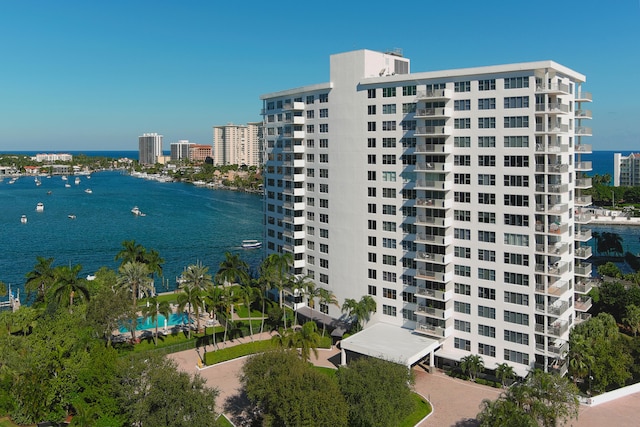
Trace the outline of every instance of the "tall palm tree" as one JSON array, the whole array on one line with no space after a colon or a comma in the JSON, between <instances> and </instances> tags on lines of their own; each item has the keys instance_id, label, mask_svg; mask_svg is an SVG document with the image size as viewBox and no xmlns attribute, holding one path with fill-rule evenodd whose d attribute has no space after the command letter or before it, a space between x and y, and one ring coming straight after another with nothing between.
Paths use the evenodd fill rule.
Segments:
<instances>
[{"instance_id":1,"label":"tall palm tree","mask_svg":"<svg viewBox=\"0 0 640 427\"><path fill-rule=\"evenodd\" d=\"M209 268L205 266L199 261L195 264L190 265L183 271L182 275L183 283L182 281L183 286L187 286L193 288L198 288L203 291L209 287L213 286L212 277L208 272Z\"/></svg>"},{"instance_id":2,"label":"tall palm tree","mask_svg":"<svg viewBox=\"0 0 640 427\"><path fill-rule=\"evenodd\" d=\"M156 273L161 278L163 274L163 269L162 265L165 261L155 249L151 249L151 250L144 254L143 258L144 258L143 262L147 265L153 282L155 281L155 277Z\"/></svg>"},{"instance_id":3,"label":"tall palm tree","mask_svg":"<svg viewBox=\"0 0 640 427\"><path fill-rule=\"evenodd\" d=\"M239 297L244 304L248 311L249 326L250 330L251 339L253 342L253 332L251 314L251 306L254 301L256 297L257 289L248 283L241 285Z\"/></svg>"},{"instance_id":4,"label":"tall palm tree","mask_svg":"<svg viewBox=\"0 0 640 427\"><path fill-rule=\"evenodd\" d=\"M64 303L68 297L69 310L71 314L73 310L74 299L77 294L88 301L90 297L87 285L87 279L78 276L83 267L79 264L72 267L70 266L59 266L54 269L54 276L55 278L52 286L54 298L60 303Z\"/></svg>"},{"instance_id":5,"label":"tall palm tree","mask_svg":"<svg viewBox=\"0 0 640 427\"><path fill-rule=\"evenodd\" d=\"M128 262L137 262L144 263L145 259L146 249L141 244L137 244L134 240L126 240L122 242L122 249L115 255L115 260L122 260L121 265L123 265Z\"/></svg>"},{"instance_id":6,"label":"tall palm tree","mask_svg":"<svg viewBox=\"0 0 640 427\"><path fill-rule=\"evenodd\" d=\"M167 320L170 315L171 309L169 302L165 300L159 301L158 297L155 296L148 299L148 306L143 307L143 316L148 317L155 323L155 331L154 340L155 346L157 346L158 334L158 326L159 315L163 315Z\"/></svg>"},{"instance_id":7,"label":"tall palm tree","mask_svg":"<svg viewBox=\"0 0 640 427\"><path fill-rule=\"evenodd\" d=\"M138 296L141 294L150 292L152 288L152 283L148 275L148 269L146 265L137 261L128 261L119 268L119 274L116 283L119 288L127 290L130 293L132 301L132 316L136 317L131 319L132 321L131 332L133 341L135 341L136 322L138 309L137 306Z\"/></svg>"},{"instance_id":8,"label":"tall palm tree","mask_svg":"<svg viewBox=\"0 0 640 427\"><path fill-rule=\"evenodd\" d=\"M223 293L222 306L225 319L224 337L222 341L226 341L229 325L229 321L232 320L233 309L233 305L238 301L238 295L234 287L223 287Z\"/></svg>"},{"instance_id":9,"label":"tall palm tree","mask_svg":"<svg viewBox=\"0 0 640 427\"><path fill-rule=\"evenodd\" d=\"M308 306L313 308L314 302L314 298L316 295L316 284L311 280L310 276L306 275L298 275L292 277L290 284L291 288L295 291L296 289L302 296L302 298L306 298L306 302ZM294 324L297 324L297 310L294 310Z\"/></svg>"},{"instance_id":10,"label":"tall palm tree","mask_svg":"<svg viewBox=\"0 0 640 427\"><path fill-rule=\"evenodd\" d=\"M293 254L286 252L281 254L277 253L274 253L268 256L263 262L260 268L261 270L261 274L273 285L278 289L279 295L279 304L280 308L283 308L284 295L283 295L285 284L287 283L290 269L293 264Z\"/></svg>"},{"instance_id":11,"label":"tall palm tree","mask_svg":"<svg viewBox=\"0 0 640 427\"><path fill-rule=\"evenodd\" d=\"M206 306L210 313L211 318L213 318L217 312L224 312L224 288L214 285L207 288L204 295ZM215 325L212 334L214 348L216 346Z\"/></svg>"},{"instance_id":12,"label":"tall palm tree","mask_svg":"<svg viewBox=\"0 0 640 427\"><path fill-rule=\"evenodd\" d=\"M316 292L319 298L320 305L334 305L340 309L340 305L334 293L328 289L322 288L318 288ZM325 335L326 325L323 320L323 325L322 338Z\"/></svg>"},{"instance_id":13,"label":"tall palm tree","mask_svg":"<svg viewBox=\"0 0 640 427\"><path fill-rule=\"evenodd\" d=\"M317 324L313 321L309 321L304 324L300 330L295 333L294 338L294 345L300 349L300 355L303 360L308 361L310 358L310 353L312 350L317 359L318 355L317 348L320 343L320 336L317 332Z\"/></svg>"},{"instance_id":14,"label":"tall palm tree","mask_svg":"<svg viewBox=\"0 0 640 427\"><path fill-rule=\"evenodd\" d=\"M32 271L28 272L25 276L27 280L25 284L25 289L29 295L36 293L36 302L44 301L45 299L48 288L52 285L55 279L52 264L55 258L46 258L38 256L37 258L37 262Z\"/></svg>"},{"instance_id":15,"label":"tall palm tree","mask_svg":"<svg viewBox=\"0 0 640 427\"><path fill-rule=\"evenodd\" d=\"M272 336L271 341L273 343L278 347L283 348L292 348L295 342L294 337L295 332L291 329L287 329L279 328L278 333Z\"/></svg>"},{"instance_id":16,"label":"tall palm tree","mask_svg":"<svg viewBox=\"0 0 640 427\"><path fill-rule=\"evenodd\" d=\"M365 294L358 302L353 299L346 299L342 307L342 312L346 312L349 317L353 317L356 321L355 326L355 331L357 332L363 329L364 326L370 319L371 314L376 312L377 308L377 302L370 296Z\"/></svg>"},{"instance_id":17,"label":"tall palm tree","mask_svg":"<svg viewBox=\"0 0 640 427\"><path fill-rule=\"evenodd\" d=\"M468 373L471 381L474 381L478 374L484 370L484 363L483 358L479 355L475 355L471 354L463 357L460 361L460 366L463 371Z\"/></svg>"},{"instance_id":18,"label":"tall palm tree","mask_svg":"<svg viewBox=\"0 0 640 427\"><path fill-rule=\"evenodd\" d=\"M249 278L248 271L248 264L240 258L240 254L233 254L229 252L225 252L225 259L220 264L218 271L215 276L215 282L222 285L226 284L241 283L247 282Z\"/></svg>"},{"instance_id":19,"label":"tall palm tree","mask_svg":"<svg viewBox=\"0 0 640 427\"><path fill-rule=\"evenodd\" d=\"M203 291L198 287L192 287L184 285L181 287L182 291L177 298L179 311L184 311L185 307L187 308L188 322L189 326L188 331L188 338L191 339L191 313L194 313L196 320L196 327L199 332L200 328L200 313L203 307L204 300L203 299Z\"/></svg>"},{"instance_id":20,"label":"tall palm tree","mask_svg":"<svg viewBox=\"0 0 640 427\"><path fill-rule=\"evenodd\" d=\"M258 291L259 297L261 301L261 320L260 333L264 332L265 315L267 290L268 291L270 287L268 281L262 276L252 280L253 283Z\"/></svg>"},{"instance_id":21,"label":"tall palm tree","mask_svg":"<svg viewBox=\"0 0 640 427\"><path fill-rule=\"evenodd\" d=\"M501 363L496 366L495 373L496 377L501 381L503 388L505 388L508 381L515 378L515 371L513 367L506 363Z\"/></svg>"}]
</instances>

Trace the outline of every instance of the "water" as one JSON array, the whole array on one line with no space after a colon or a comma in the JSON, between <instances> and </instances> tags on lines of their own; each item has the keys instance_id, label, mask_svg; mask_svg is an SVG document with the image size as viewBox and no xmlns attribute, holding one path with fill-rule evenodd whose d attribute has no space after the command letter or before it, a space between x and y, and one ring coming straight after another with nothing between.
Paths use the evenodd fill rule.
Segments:
<instances>
[{"instance_id":1,"label":"water","mask_svg":"<svg viewBox=\"0 0 640 427\"><path fill-rule=\"evenodd\" d=\"M614 162L614 153L621 153L626 156L629 152L617 150L613 151L593 151L592 154L583 155L582 158L585 161L592 161L592 171L588 172L589 176L609 174L612 178L611 179L610 185L613 185L614 167L613 160Z\"/></svg>"},{"instance_id":2,"label":"water","mask_svg":"<svg viewBox=\"0 0 640 427\"><path fill-rule=\"evenodd\" d=\"M166 326L182 325L186 325L188 322L188 318L186 314L182 313L173 313L166 320L164 315L160 314L158 315L157 324L159 329L164 328L165 324L165 319L167 322ZM146 318L140 317L137 320L136 330L140 330L151 329L156 327L156 322L149 317ZM129 332L128 328L123 326L118 329L122 333Z\"/></svg>"},{"instance_id":3,"label":"water","mask_svg":"<svg viewBox=\"0 0 640 427\"><path fill-rule=\"evenodd\" d=\"M614 226L598 225L590 225L589 227L593 232L597 232L601 234L606 232L618 234L623 240L622 245L624 252L630 252L635 255L640 255L640 226L628 226L618 225ZM593 254L596 255L596 241L592 238L589 243L593 249Z\"/></svg>"},{"instance_id":4,"label":"water","mask_svg":"<svg viewBox=\"0 0 640 427\"><path fill-rule=\"evenodd\" d=\"M82 264L82 275L92 274L103 265L115 269L120 265L113 259L121 249L123 240L134 240L148 249L156 249L164 260L164 276L169 285L166 289L156 280L158 292L175 289L175 281L186 266L201 261L214 275L227 251L240 253L242 258L254 268L261 262L263 250L242 250L240 244L243 239L262 239L262 202L260 196L237 192L209 189L182 183L163 183L130 177L118 171L94 173L90 179L82 175L80 185L74 185L74 177L69 177L70 188L66 188L60 176L40 177L42 186L36 186L33 177L22 177L12 185L6 177L0 184L0 234L0 279L8 285L23 288L26 273L33 269L37 256L54 258L54 265ZM130 211L136 205L147 216L137 218ZM38 202L44 202L44 212L39 213L34 210ZM28 222L22 225L20 217L27 214ZM68 219L69 214L75 214L77 219ZM92 195L85 192L86 188L92 189Z\"/></svg>"}]
</instances>

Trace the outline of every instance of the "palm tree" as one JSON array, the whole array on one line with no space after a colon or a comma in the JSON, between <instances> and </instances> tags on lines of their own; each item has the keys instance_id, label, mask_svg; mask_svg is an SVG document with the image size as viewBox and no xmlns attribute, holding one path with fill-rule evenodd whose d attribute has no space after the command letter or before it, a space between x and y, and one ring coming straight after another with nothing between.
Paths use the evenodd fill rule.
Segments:
<instances>
[{"instance_id":1,"label":"palm tree","mask_svg":"<svg viewBox=\"0 0 640 427\"><path fill-rule=\"evenodd\" d=\"M38 256L37 258L37 262L32 271L28 272L25 276L27 280L25 285L25 289L29 295L36 292L36 302L40 301L44 301L48 289L53 283L55 281L52 264L55 258L46 258Z\"/></svg>"},{"instance_id":2,"label":"palm tree","mask_svg":"<svg viewBox=\"0 0 640 427\"><path fill-rule=\"evenodd\" d=\"M274 253L268 256L263 262L260 268L261 270L261 274L272 284L279 290L279 304L280 308L283 308L283 303L284 297L283 293L285 285L288 282L289 270L293 263L293 255L288 252L282 253L284 254Z\"/></svg>"},{"instance_id":3,"label":"palm tree","mask_svg":"<svg viewBox=\"0 0 640 427\"><path fill-rule=\"evenodd\" d=\"M294 345L294 340L293 335L296 333L291 329L287 329L279 328L278 333L272 336L271 341L273 343L278 347L283 348L292 348Z\"/></svg>"},{"instance_id":4,"label":"palm tree","mask_svg":"<svg viewBox=\"0 0 640 427\"><path fill-rule=\"evenodd\" d=\"M316 291L319 299L320 304L327 305L334 305L340 309L340 305L334 293L327 289L323 288L318 288ZM325 335L326 325L323 320L323 325L322 338Z\"/></svg>"},{"instance_id":5,"label":"palm tree","mask_svg":"<svg viewBox=\"0 0 640 427\"><path fill-rule=\"evenodd\" d=\"M181 287L182 291L177 297L178 305L178 309L181 313L187 306L188 324L189 325L188 332L188 338L191 339L191 312L193 312L196 318L196 327L199 332L200 328L200 312L203 307L203 299L202 290L198 287L192 287L184 285Z\"/></svg>"},{"instance_id":6,"label":"palm tree","mask_svg":"<svg viewBox=\"0 0 640 427\"><path fill-rule=\"evenodd\" d=\"M235 291L234 287L227 287L223 289L223 293L222 306L225 318L225 327L223 341L226 341L230 318L232 321L233 307L234 304L237 300L238 296Z\"/></svg>"},{"instance_id":7,"label":"palm tree","mask_svg":"<svg viewBox=\"0 0 640 427\"><path fill-rule=\"evenodd\" d=\"M294 334L294 345L300 349L300 355L303 360L308 361L310 358L310 351L312 351L317 359L318 355L317 348L320 343L320 336L317 332L317 324L313 321L307 321L299 331Z\"/></svg>"},{"instance_id":8,"label":"palm tree","mask_svg":"<svg viewBox=\"0 0 640 427\"><path fill-rule=\"evenodd\" d=\"M122 260L121 266L128 262L137 262L144 263L145 259L146 250L141 244L137 244L134 240L122 241L122 249L115 255L115 260Z\"/></svg>"},{"instance_id":9,"label":"palm tree","mask_svg":"<svg viewBox=\"0 0 640 427\"><path fill-rule=\"evenodd\" d=\"M87 280L78 276L83 267L79 264L72 267L70 266L60 266L55 268L54 271L53 293L54 297L59 303L63 303L68 300L70 314L73 310L74 297L77 294L88 301L90 297L87 285Z\"/></svg>"},{"instance_id":10,"label":"palm tree","mask_svg":"<svg viewBox=\"0 0 640 427\"><path fill-rule=\"evenodd\" d=\"M132 324L131 328L132 340L135 340L135 336L137 313L137 300L139 295L143 293L148 293L152 288L152 283L148 275L148 269L146 265L137 261L128 261L119 267L119 274L116 282L119 287L130 292L132 300L132 314L130 314L136 318L132 318Z\"/></svg>"},{"instance_id":11,"label":"palm tree","mask_svg":"<svg viewBox=\"0 0 640 427\"><path fill-rule=\"evenodd\" d=\"M171 312L171 308L169 302L165 300L159 301L157 297L155 296L148 299L148 305L143 310L143 316L148 317L155 323L155 331L154 340L155 346L157 346L158 332L158 323L159 315L163 315L167 320Z\"/></svg>"},{"instance_id":12,"label":"palm tree","mask_svg":"<svg viewBox=\"0 0 640 427\"><path fill-rule=\"evenodd\" d=\"M349 317L355 318L355 332L362 330L364 326L370 319L371 314L376 312L377 308L377 302L370 296L365 294L358 302L353 299L346 299L342 307L342 313L346 312Z\"/></svg>"},{"instance_id":13,"label":"palm tree","mask_svg":"<svg viewBox=\"0 0 640 427\"><path fill-rule=\"evenodd\" d=\"M204 267L200 261L195 264L190 265L183 271L182 276L183 281L181 285L186 286L193 288L198 288L203 291L209 287L213 286L212 277L208 272L209 268L205 266Z\"/></svg>"},{"instance_id":14,"label":"palm tree","mask_svg":"<svg viewBox=\"0 0 640 427\"><path fill-rule=\"evenodd\" d=\"M290 285L293 290L298 290L302 297L307 299L307 304L309 307L313 307L313 299L316 295L316 284L311 280L310 276L306 275L296 275L298 276L293 276ZM297 309L294 312L294 324L297 324Z\"/></svg>"},{"instance_id":15,"label":"palm tree","mask_svg":"<svg viewBox=\"0 0 640 427\"><path fill-rule=\"evenodd\" d=\"M207 288L205 292L204 299L207 307L210 312L210 317L213 319L215 316L216 312L224 312L224 289L220 287L214 285ZM214 324L212 336L214 348L216 347L215 325Z\"/></svg>"},{"instance_id":16,"label":"palm tree","mask_svg":"<svg viewBox=\"0 0 640 427\"><path fill-rule=\"evenodd\" d=\"M239 297L244 304L248 311L249 326L250 330L251 339L253 342L253 332L251 316L251 305L255 300L257 288L252 287L249 283L241 285Z\"/></svg>"},{"instance_id":17,"label":"palm tree","mask_svg":"<svg viewBox=\"0 0 640 427\"><path fill-rule=\"evenodd\" d=\"M232 254L229 252L225 252L225 259L220 264L219 269L215 276L215 282L222 285L227 283L231 284L236 283L244 283L248 281L248 265L245 261L241 260L239 254Z\"/></svg>"},{"instance_id":18,"label":"palm tree","mask_svg":"<svg viewBox=\"0 0 640 427\"><path fill-rule=\"evenodd\" d=\"M460 362L460 366L463 372L468 372L471 381L474 381L478 374L484 370L484 362L481 356L472 354L466 356L462 358Z\"/></svg>"},{"instance_id":19,"label":"palm tree","mask_svg":"<svg viewBox=\"0 0 640 427\"><path fill-rule=\"evenodd\" d=\"M144 259L143 261L148 267L148 269L151 275L152 281L155 281L155 277L156 273L161 278L163 274L163 269L162 265L165 261L162 257L161 259L159 252L154 249L152 249L144 255Z\"/></svg>"},{"instance_id":20,"label":"palm tree","mask_svg":"<svg viewBox=\"0 0 640 427\"><path fill-rule=\"evenodd\" d=\"M265 315L266 295L269 288L269 284L267 280L263 277L256 278L258 279L253 279L253 283L259 291L259 297L261 301L261 320L260 333L262 333L264 329Z\"/></svg>"},{"instance_id":21,"label":"palm tree","mask_svg":"<svg viewBox=\"0 0 640 427\"><path fill-rule=\"evenodd\" d=\"M501 363L496 366L495 373L496 377L501 381L503 388L506 388L507 382L515 378L515 371L513 367L506 363Z\"/></svg>"}]
</instances>

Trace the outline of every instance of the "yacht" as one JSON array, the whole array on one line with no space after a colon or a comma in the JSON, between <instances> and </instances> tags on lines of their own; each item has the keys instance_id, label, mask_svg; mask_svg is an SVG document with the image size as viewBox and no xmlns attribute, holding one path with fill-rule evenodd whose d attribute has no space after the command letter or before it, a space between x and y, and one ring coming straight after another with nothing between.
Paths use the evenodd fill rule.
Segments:
<instances>
[{"instance_id":1,"label":"yacht","mask_svg":"<svg viewBox=\"0 0 640 427\"><path fill-rule=\"evenodd\" d=\"M88 194L92 194L92 190L89 188L85 189L84 192Z\"/></svg>"},{"instance_id":2,"label":"yacht","mask_svg":"<svg viewBox=\"0 0 640 427\"><path fill-rule=\"evenodd\" d=\"M81 181L79 177L76 177L74 182L76 185L80 184L80 180Z\"/></svg>"},{"instance_id":3,"label":"yacht","mask_svg":"<svg viewBox=\"0 0 640 427\"><path fill-rule=\"evenodd\" d=\"M68 217L70 219L76 219L76 215L74 214L69 214Z\"/></svg>"},{"instance_id":4,"label":"yacht","mask_svg":"<svg viewBox=\"0 0 640 427\"><path fill-rule=\"evenodd\" d=\"M132 213L136 216L147 216L137 207L139 206L135 206L135 207L131 209L131 213Z\"/></svg>"},{"instance_id":5,"label":"yacht","mask_svg":"<svg viewBox=\"0 0 640 427\"><path fill-rule=\"evenodd\" d=\"M43 212L44 210L44 204L42 202L38 202L40 203L37 203L36 208L36 212Z\"/></svg>"},{"instance_id":6,"label":"yacht","mask_svg":"<svg viewBox=\"0 0 640 427\"><path fill-rule=\"evenodd\" d=\"M26 215L22 215L21 218L21 223L27 223L27 217Z\"/></svg>"},{"instance_id":7,"label":"yacht","mask_svg":"<svg viewBox=\"0 0 640 427\"><path fill-rule=\"evenodd\" d=\"M241 246L245 249L255 249L260 248L262 244L260 241L256 240L243 240Z\"/></svg>"}]
</instances>

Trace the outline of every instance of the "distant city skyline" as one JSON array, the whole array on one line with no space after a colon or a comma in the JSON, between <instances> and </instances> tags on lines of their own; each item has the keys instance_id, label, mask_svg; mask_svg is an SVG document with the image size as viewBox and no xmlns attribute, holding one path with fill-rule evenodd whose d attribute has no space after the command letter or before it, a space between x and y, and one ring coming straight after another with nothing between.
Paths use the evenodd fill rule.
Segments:
<instances>
[{"instance_id":1,"label":"distant city skyline","mask_svg":"<svg viewBox=\"0 0 640 427\"><path fill-rule=\"evenodd\" d=\"M247 9L245 5L194 0L187 5L170 2L142 0L134 2L119 0L97 3L72 0L54 2L28 0L3 3L0 19L0 36L12 42L2 45L0 121L0 151L33 150L136 150L139 134L156 133L164 135L163 151L169 150L169 143L185 140L199 144L212 144L213 127L231 123L240 125L261 120L261 94L329 80L329 55L356 49L389 50L400 47L411 62L412 72L430 71L553 59L588 76L585 89L593 93L593 150L633 151L640 147L640 128L637 124L635 100L640 94L640 87L634 83L640 66L640 56L636 45L640 37L640 1L621 0L612 5L593 0L556 2L544 0L532 4L498 0L448 3L406 2L393 19L381 6L389 4L375 1L364 5L327 0L321 10L285 0L275 9L269 3L258 3Z\"/></svg>"}]
</instances>

